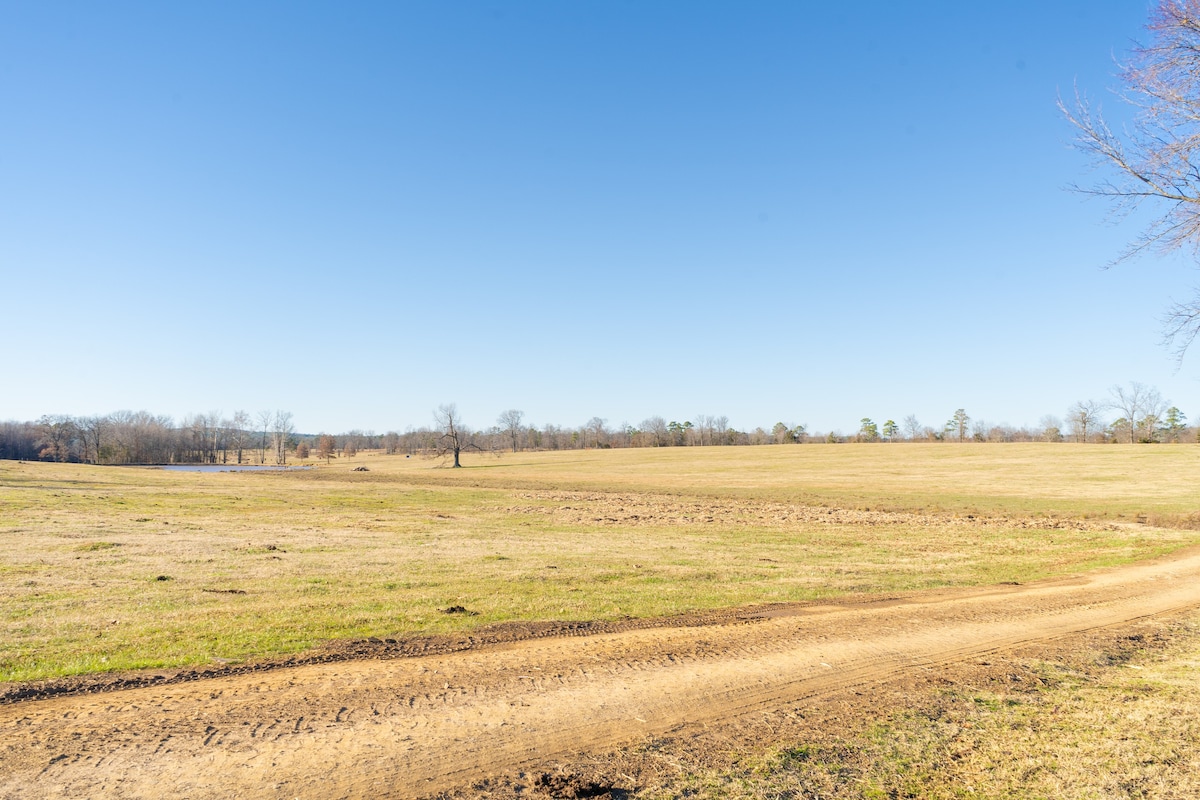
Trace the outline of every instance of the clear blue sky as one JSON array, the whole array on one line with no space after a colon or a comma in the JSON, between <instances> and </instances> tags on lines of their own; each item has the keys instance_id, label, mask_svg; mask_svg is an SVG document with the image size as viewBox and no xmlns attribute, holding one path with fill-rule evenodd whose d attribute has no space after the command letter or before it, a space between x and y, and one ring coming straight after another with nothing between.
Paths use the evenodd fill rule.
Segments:
<instances>
[{"instance_id":1,"label":"clear blue sky","mask_svg":"<svg viewBox=\"0 0 1200 800\"><path fill-rule=\"evenodd\" d=\"M782 421L852 433L863 416L941 424L959 407L992 423L1030 424L1129 380L1151 384L1200 421L1200 351L1179 368L1159 342L1164 307L1191 294L1195 266L1185 259L1149 259L1101 270L1141 228L1135 220L1107 225L1105 206L1063 190L1094 177L1054 104L1077 81L1116 114L1114 62L1142 32L1148 3L1110 0L1005 3L605 2L155 3L0 2L0 318L3 322L0 420L142 408L179 418L191 412L288 409L300 431L389 430L430 424L437 405L455 401L468 424L486 428L504 408L522 408L530 422L578 425L596 415L616 424L724 413L740 429Z\"/></svg>"}]
</instances>

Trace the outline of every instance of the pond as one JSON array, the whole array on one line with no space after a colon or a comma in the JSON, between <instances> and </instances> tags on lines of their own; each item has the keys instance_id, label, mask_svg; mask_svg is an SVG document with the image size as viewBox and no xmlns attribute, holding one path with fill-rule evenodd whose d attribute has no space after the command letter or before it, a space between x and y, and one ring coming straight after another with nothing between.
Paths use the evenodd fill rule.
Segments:
<instances>
[{"instance_id":1,"label":"pond","mask_svg":"<svg viewBox=\"0 0 1200 800\"><path fill-rule=\"evenodd\" d=\"M308 466L247 465L164 465L153 468L170 471L193 472L241 472L306 470L312 468Z\"/></svg>"}]
</instances>

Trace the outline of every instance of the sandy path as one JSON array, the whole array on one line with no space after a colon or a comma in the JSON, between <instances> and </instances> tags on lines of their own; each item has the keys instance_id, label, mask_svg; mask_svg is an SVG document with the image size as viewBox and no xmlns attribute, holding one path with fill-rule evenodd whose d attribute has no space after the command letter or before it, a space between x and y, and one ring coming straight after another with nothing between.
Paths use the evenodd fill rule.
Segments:
<instances>
[{"instance_id":1,"label":"sandy path","mask_svg":"<svg viewBox=\"0 0 1200 800\"><path fill-rule=\"evenodd\" d=\"M313 665L187 683L0 705L0 797L415 797L459 786L499 772L542 765L576 752L602 750L651 735L789 703L816 702L825 694L1011 647L1200 605L1200 551L1175 558L1069 580L927 595L887 602L771 608L727 624L642 630L595 636L531 640L440 656Z\"/></svg>"}]
</instances>

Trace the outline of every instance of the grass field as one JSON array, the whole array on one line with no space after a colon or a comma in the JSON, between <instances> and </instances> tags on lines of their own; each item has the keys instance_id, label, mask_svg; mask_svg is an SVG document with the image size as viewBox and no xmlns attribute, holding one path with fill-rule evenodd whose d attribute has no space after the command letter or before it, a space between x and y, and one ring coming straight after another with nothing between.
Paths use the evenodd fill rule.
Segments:
<instances>
[{"instance_id":1,"label":"grass field","mask_svg":"<svg viewBox=\"0 0 1200 800\"><path fill-rule=\"evenodd\" d=\"M243 660L307 650L331 639L459 630L512 619L595 619L654 616L734 605L1034 579L1148 558L1200 541L1194 478L1200 471L1200 448L1183 446L961 445L942 444L683 448L468 456L466 469L450 470L424 459L367 455L295 473L176 473L150 469L0 462L0 599L3 603L0 682L113 670ZM448 606L464 606L471 615L441 613Z\"/></svg>"},{"instance_id":2,"label":"grass field","mask_svg":"<svg viewBox=\"0 0 1200 800\"><path fill-rule=\"evenodd\" d=\"M661 784L637 793L639 800L691 797L700 800L775 800L779 798L824 798L834 800L996 798L1054 798L1088 800L1099 798L1183 798L1200 796L1200 762L1196 757L1200 736L1200 698L1195 670L1200 664L1200 617L1194 613L1162 623L1151 623L1116 652L1084 645L1050 660L1009 659L991 680L968 680L906 697L880 718L831 725L776 746L730 758L735 763L716 768L686 757L672 765Z\"/></svg>"}]
</instances>

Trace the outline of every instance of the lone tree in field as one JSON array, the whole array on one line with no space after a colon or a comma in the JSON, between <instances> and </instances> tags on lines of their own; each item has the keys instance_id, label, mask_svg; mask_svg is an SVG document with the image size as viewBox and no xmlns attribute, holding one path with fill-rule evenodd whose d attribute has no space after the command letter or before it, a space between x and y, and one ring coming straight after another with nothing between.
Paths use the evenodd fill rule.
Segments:
<instances>
[{"instance_id":1,"label":"lone tree in field","mask_svg":"<svg viewBox=\"0 0 1200 800\"><path fill-rule=\"evenodd\" d=\"M1166 253L1187 248L1200 257L1200 0L1159 0L1147 25L1151 43L1134 47L1129 62L1121 67L1122 99L1136 109L1133 119L1117 133L1077 90L1073 107L1059 101L1060 109L1077 131L1076 146L1116 176L1112 179L1088 188L1072 187L1086 194L1110 198L1121 217L1132 212L1149 200L1158 210L1158 216L1115 262L1119 262L1148 251ZM1165 337L1180 360L1200 331L1200 289L1190 301L1170 306L1165 318Z\"/></svg>"},{"instance_id":2,"label":"lone tree in field","mask_svg":"<svg viewBox=\"0 0 1200 800\"><path fill-rule=\"evenodd\" d=\"M453 468L461 468L460 453L464 450L481 450L478 445L474 443L471 430L463 426L455 404L451 403L439 407L435 414L435 419L441 432L436 441L436 449L439 456L453 456Z\"/></svg>"}]
</instances>

